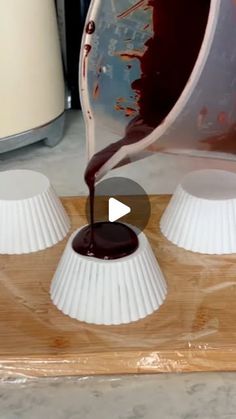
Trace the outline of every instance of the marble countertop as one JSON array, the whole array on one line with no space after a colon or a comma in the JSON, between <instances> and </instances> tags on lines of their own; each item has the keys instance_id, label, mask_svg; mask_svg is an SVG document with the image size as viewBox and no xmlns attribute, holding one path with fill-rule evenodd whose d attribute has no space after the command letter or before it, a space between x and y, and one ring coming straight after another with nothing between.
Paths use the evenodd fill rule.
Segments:
<instances>
[{"instance_id":1,"label":"marble countertop","mask_svg":"<svg viewBox=\"0 0 236 419\"><path fill-rule=\"evenodd\" d=\"M62 379L57 379L49 381L45 379L29 381L19 379L14 382L10 381L0 382L0 418L7 419L37 419L45 417L49 419L143 419L170 419L174 418L187 419L231 419L236 418L236 373L202 373L182 375L170 374L147 376L132 376L107 378ZM14 168L24 168L38 170L44 173L48 176L59 195L73 195L86 194L87 190L83 180L83 172L86 164L85 141L85 132L81 113L73 111L67 114L66 136L56 148L50 149L40 143L35 144L22 149L0 155L1 170L6 170ZM203 161L197 158L159 154L150 158L114 171L112 175L129 177L139 183L149 193L171 193L184 174L192 170L204 167L225 168L224 161ZM227 168L234 170L235 163L229 162Z\"/></svg>"},{"instance_id":2,"label":"marble countertop","mask_svg":"<svg viewBox=\"0 0 236 419\"><path fill-rule=\"evenodd\" d=\"M39 381L23 382L19 379L16 383L10 382L0 384L0 417L6 419L40 419L44 417L48 419L161 419L234 419L236 415L236 375L232 373L208 373L199 374L165 375L112 377L108 378L94 378L54 380L48 381L43 378Z\"/></svg>"}]
</instances>

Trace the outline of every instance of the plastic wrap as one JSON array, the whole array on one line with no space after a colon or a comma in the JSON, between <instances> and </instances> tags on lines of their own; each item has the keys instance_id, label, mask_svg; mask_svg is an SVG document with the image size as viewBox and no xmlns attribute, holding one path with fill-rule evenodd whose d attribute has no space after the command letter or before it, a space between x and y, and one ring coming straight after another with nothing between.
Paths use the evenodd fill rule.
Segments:
<instances>
[{"instance_id":1,"label":"plastic wrap","mask_svg":"<svg viewBox=\"0 0 236 419\"><path fill-rule=\"evenodd\" d=\"M152 214L145 232L150 242L167 281L168 289L167 299L161 308L152 315L138 322L120 326L101 326L89 325L69 318L57 310L50 300L49 291L52 278L66 243L66 239L52 248L34 254L17 256L0 256L0 378L46 377L104 375L145 373L236 370L236 308L235 304L236 290L235 255L221 256L211 256L195 254L179 248L167 241L160 232L159 221L170 197L154 196L150 198L152 209ZM85 223L85 198L64 198L63 202L72 221L72 231ZM105 208L101 198L98 204Z\"/></svg>"}]
</instances>

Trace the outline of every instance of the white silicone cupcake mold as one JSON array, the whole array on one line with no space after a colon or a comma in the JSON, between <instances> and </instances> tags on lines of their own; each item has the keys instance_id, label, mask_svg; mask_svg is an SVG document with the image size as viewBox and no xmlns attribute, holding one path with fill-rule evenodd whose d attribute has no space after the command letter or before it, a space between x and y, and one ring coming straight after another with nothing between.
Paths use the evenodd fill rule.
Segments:
<instances>
[{"instance_id":1,"label":"white silicone cupcake mold","mask_svg":"<svg viewBox=\"0 0 236 419\"><path fill-rule=\"evenodd\" d=\"M72 247L73 239L79 230L73 234L69 240L61 260L55 273L51 286L51 297L54 304L65 314L75 319L89 323L95 324L112 325L118 325L133 322L143 318L152 313L159 308L164 301L167 293L167 288L165 280L155 257L146 236L142 233L139 236L139 246L135 253L122 259L112 260L102 260L77 254Z\"/></svg>"},{"instance_id":2,"label":"white silicone cupcake mold","mask_svg":"<svg viewBox=\"0 0 236 419\"><path fill-rule=\"evenodd\" d=\"M162 232L166 238L178 246L191 251L206 254L227 254L236 253L236 173L219 170L202 170L188 174L177 188L161 220L160 226Z\"/></svg>"},{"instance_id":3,"label":"white silicone cupcake mold","mask_svg":"<svg viewBox=\"0 0 236 419\"><path fill-rule=\"evenodd\" d=\"M38 251L54 245L65 237L69 230L70 226L70 221L59 199L56 195L47 177L40 173L28 170L13 170L9 171L0 172L0 254L23 254Z\"/></svg>"}]
</instances>

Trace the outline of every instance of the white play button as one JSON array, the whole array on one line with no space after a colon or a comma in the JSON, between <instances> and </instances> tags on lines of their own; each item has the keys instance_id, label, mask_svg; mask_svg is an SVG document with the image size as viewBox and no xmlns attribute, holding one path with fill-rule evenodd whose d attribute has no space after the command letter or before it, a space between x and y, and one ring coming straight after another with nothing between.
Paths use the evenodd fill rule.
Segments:
<instances>
[{"instance_id":1,"label":"white play button","mask_svg":"<svg viewBox=\"0 0 236 419\"><path fill-rule=\"evenodd\" d=\"M94 222L102 222L106 221L115 222L115 221L120 222L135 226L139 232L143 231L147 225L151 214L151 207L149 197L140 185L133 181L127 178L117 177L112 177L97 183L95 190ZM86 204L86 212L87 222L90 223L90 200L88 196Z\"/></svg>"},{"instance_id":2,"label":"white play button","mask_svg":"<svg viewBox=\"0 0 236 419\"><path fill-rule=\"evenodd\" d=\"M109 201L109 220L110 222L114 222L118 220L131 212L131 208L114 198L110 198Z\"/></svg>"}]
</instances>

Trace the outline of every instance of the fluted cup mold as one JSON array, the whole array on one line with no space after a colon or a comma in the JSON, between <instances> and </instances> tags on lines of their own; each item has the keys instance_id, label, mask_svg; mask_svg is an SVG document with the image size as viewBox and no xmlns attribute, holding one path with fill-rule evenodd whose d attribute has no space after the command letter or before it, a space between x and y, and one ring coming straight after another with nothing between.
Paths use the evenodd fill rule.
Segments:
<instances>
[{"instance_id":1,"label":"fluted cup mold","mask_svg":"<svg viewBox=\"0 0 236 419\"><path fill-rule=\"evenodd\" d=\"M0 172L0 254L22 254L34 252L45 249L54 245L63 239L70 229L70 223L69 218L61 202L52 187L47 177L40 173L29 170L13 170Z\"/></svg>"},{"instance_id":2,"label":"fluted cup mold","mask_svg":"<svg viewBox=\"0 0 236 419\"><path fill-rule=\"evenodd\" d=\"M166 298L167 290L166 282L146 236L142 233L139 234L139 247L133 254L121 259L113 260L102 260L92 257L83 256L75 252L72 247L73 239L79 230L78 229L70 238L58 266L51 284L51 297L54 304L65 314L75 319L89 323L103 325L117 325L130 323L146 317L152 313L160 307Z\"/></svg>"},{"instance_id":3,"label":"fluted cup mold","mask_svg":"<svg viewBox=\"0 0 236 419\"><path fill-rule=\"evenodd\" d=\"M161 230L164 236L173 243L182 248L195 252L206 254L214 254L219 255L236 253L236 173L210 169L192 172L186 176L176 190L167 208L162 217L160 224Z\"/></svg>"}]
</instances>

